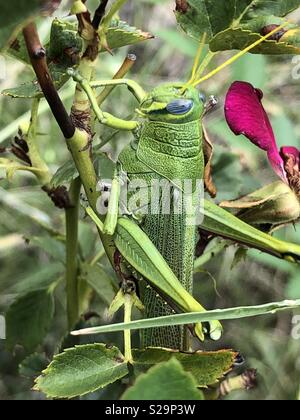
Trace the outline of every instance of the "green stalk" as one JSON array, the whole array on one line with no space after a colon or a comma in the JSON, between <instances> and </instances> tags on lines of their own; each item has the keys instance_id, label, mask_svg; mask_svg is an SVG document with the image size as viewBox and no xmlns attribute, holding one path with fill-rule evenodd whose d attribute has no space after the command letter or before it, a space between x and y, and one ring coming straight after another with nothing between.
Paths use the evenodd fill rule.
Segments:
<instances>
[{"instance_id":1,"label":"green stalk","mask_svg":"<svg viewBox=\"0 0 300 420\"><path fill-rule=\"evenodd\" d=\"M82 335L89 335L107 333L124 331L125 330L137 330L161 327L169 327L175 325L187 325L191 324L209 322L216 319L220 321L229 320L233 320L245 318L254 317L270 314L274 314L284 310L300 309L300 299L296 300L290 300L262 305L245 307L240 307L220 310L215 310L204 312L178 314L174 315L134 321L127 323L121 323L86 329L72 332L73 336Z\"/></svg>"},{"instance_id":2,"label":"green stalk","mask_svg":"<svg viewBox=\"0 0 300 420\"><path fill-rule=\"evenodd\" d=\"M100 195L100 194L97 190L97 176L91 159L89 150L86 147L89 140L88 132L76 129L74 136L70 139L67 140L67 144L79 173L88 201L92 209L97 213L97 201ZM113 265L113 260L114 246L112 237L103 234L99 231L100 236L107 255ZM105 217L101 218L104 220Z\"/></svg>"},{"instance_id":3,"label":"green stalk","mask_svg":"<svg viewBox=\"0 0 300 420\"><path fill-rule=\"evenodd\" d=\"M50 184L51 179L51 175L48 167L45 162L41 156L36 142L38 123L38 118L40 99L34 99L33 102L31 112L31 119L29 128L26 136L26 140L29 150L28 154L34 168L38 168L39 171L37 171L36 176L43 187L44 186Z\"/></svg>"},{"instance_id":4,"label":"green stalk","mask_svg":"<svg viewBox=\"0 0 300 420\"><path fill-rule=\"evenodd\" d=\"M81 129L77 127L74 134L71 138L66 138L67 144L73 158L76 167L78 171L89 203L92 209L97 213L97 202L100 194L97 190L97 175L91 157L89 144L91 140L90 131L91 130L92 118L91 107L88 96L80 84L81 83L77 83L72 110L72 114L76 121L78 119L83 127ZM87 55L87 56L82 59L78 69L83 79L89 82L94 78L95 68L99 58L93 59ZM99 232L105 250L111 262L113 263L113 248L112 238L102 234ZM88 43L86 42L86 46L88 49ZM95 100L97 104L96 97Z\"/></svg>"},{"instance_id":5,"label":"green stalk","mask_svg":"<svg viewBox=\"0 0 300 420\"><path fill-rule=\"evenodd\" d=\"M79 311L78 281L78 232L79 210L79 203L81 184L80 178L76 178L72 183L69 192L70 199L72 204L71 208L66 209L65 213L66 217L66 279L67 301L67 306L68 323L70 331L75 326L80 316Z\"/></svg>"},{"instance_id":6,"label":"green stalk","mask_svg":"<svg viewBox=\"0 0 300 420\"><path fill-rule=\"evenodd\" d=\"M133 363L132 349L131 340L131 331L129 330L125 330L124 333L124 344L125 352L124 350L125 360L130 363ZM124 323L130 323L131 321L132 312L133 306L133 298L131 294L126 293L124 297L125 301L124 306Z\"/></svg>"}]
</instances>

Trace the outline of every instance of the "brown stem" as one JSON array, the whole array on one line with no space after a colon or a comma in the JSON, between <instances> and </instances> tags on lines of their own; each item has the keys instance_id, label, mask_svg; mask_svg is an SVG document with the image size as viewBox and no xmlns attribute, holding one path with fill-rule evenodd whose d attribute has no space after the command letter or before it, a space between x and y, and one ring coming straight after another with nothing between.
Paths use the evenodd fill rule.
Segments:
<instances>
[{"instance_id":1,"label":"brown stem","mask_svg":"<svg viewBox=\"0 0 300 420\"><path fill-rule=\"evenodd\" d=\"M24 28L23 33L30 59L38 80L38 81L46 99L59 126L65 137L68 139L73 137L75 132L75 127L62 102L58 94L49 71L46 59L46 52L40 41L35 23L32 22Z\"/></svg>"},{"instance_id":2,"label":"brown stem","mask_svg":"<svg viewBox=\"0 0 300 420\"><path fill-rule=\"evenodd\" d=\"M101 0L100 3L100 4L96 11L93 19L92 24L95 30L98 30L100 24L102 20L105 15L107 5L109 0Z\"/></svg>"}]
</instances>

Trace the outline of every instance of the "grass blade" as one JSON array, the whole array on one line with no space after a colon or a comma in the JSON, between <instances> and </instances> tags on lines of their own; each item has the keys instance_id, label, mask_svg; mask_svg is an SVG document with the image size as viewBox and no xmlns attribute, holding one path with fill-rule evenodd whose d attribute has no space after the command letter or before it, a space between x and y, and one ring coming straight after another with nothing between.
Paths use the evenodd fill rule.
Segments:
<instances>
[{"instance_id":1,"label":"grass blade","mask_svg":"<svg viewBox=\"0 0 300 420\"><path fill-rule=\"evenodd\" d=\"M227 309L207 311L208 312L178 314L174 315L154 318L135 321L128 323L121 323L86 329L72 332L72 335L86 335L124 331L125 330L135 330L169 326L193 324L203 322L209 322L216 319L220 321L227 320L231 320L251 317L255 317L270 314L274 314L279 311L296 309L300 308L300 299L296 300L287 300L280 302L266 304L257 306L239 307Z\"/></svg>"}]
</instances>

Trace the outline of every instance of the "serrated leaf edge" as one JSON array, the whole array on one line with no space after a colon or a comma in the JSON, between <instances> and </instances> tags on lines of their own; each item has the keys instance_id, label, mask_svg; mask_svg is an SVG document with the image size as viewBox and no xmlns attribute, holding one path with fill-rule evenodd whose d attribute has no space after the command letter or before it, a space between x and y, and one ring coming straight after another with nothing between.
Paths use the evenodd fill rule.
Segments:
<instances>
[{"instance_id":1,"label":"serrated leaf edge","mask_svg":"<svg viewBox=\"0 0 300 420\"><path fill-rule=\"evenodd\" d=\"M234 362L237 357L239 353L232 349L225 349L214 351L201 351L201 350L193 352L184 352L179 350L166 348L162 347L148 347L145 349L133 349L133 353L135 351L143 352L147 350L161 350L166 351L170 353L177 354L183 354L192 356L195 355L204 355L208 356L211 355L215 355L225 353L231 353L232 355L232 359L231 366L227 369L229 370L224 371L222 375L218 376L215 382L211 383L206 386L200 385L198 385L199 388L204 389L208 388L208 386L211 386L218 383L223 378L229 373L233 370L233 368ZM134 365L140 365L155 366L151 363L139 363L134 361ZM184 368L184 362L178 360L182 365Z\"/></svg>"},{"instance_id":2,"label":"serrated leaf edge","mask_svg":"<svg viewBox=\"0 0 300 420\"><path fill-rule=\"evenodd\" d=\"M51 372L52 366L58 359L66 353L69 353L79 348L85 348L98 346L103 349L108 351L111 350L116 350L119 352L119 356L123 359L123 363L119 364L127 363L122 353L118 348L114 346L108 349L105 344L95 343L93 344L81 345L73 346L75 347L65 349L62 353L55 355L52 361L46 369L42 373L39 377L36 378L34 382L35 384L32 388L33 391L41 392L45 394L48 399L52 398L53 399L65 399L69 400L76 397L81 397L85 395L89 394L105 387L114 382L108 382L100 386L93 388L90 390L81 394L69 395L57 395L46 392L39 388L39 382L43 379L45 375L47 375ZM115 380L119 380L127 375L127 372L125 375L120 376Z\"/></svg>"}]
</instances>

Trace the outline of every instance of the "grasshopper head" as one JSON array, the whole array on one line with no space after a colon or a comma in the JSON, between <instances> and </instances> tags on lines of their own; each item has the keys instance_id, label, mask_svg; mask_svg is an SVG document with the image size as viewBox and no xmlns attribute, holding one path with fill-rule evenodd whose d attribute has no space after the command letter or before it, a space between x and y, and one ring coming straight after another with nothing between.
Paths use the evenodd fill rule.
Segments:
<instances>
[{"instance_id":1,"label":"grasshopper head","mask_svg":"<svg viewBox=\"0 0 300 420\"><path fill-rule=\"evenodd\" d=\"M176 84L164 84L153 90L147 95L141 104L139 110L142 115L152 121L156 121L172 123L181 123L199 120L204 112L204 101L203 96L195 87L189 87L183 91L183 85L178 83Z\"/></svg>"}]
</instances>

